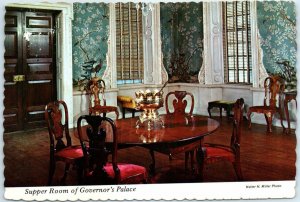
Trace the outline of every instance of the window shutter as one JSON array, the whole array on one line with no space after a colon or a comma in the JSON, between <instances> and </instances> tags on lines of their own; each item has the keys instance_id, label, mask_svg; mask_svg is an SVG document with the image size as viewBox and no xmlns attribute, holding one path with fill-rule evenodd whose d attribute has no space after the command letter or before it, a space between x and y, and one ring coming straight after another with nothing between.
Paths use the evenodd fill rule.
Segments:
<instances>
[{"instance_id":1,"label":"window shutter","mask_svg":"<svg viewBox=\"0 0 300 202\"><path fill-rule=\"evenodd\" d=\"M252 82L252 75L251 52L250 47L251 49L250 20L250 3L247 1L233 1L231 2L223 2L223 6L224 36L224 49L225 81L229 83L247 83L247 84Z\"/></svg>"},{"instance_id":2,"label":"window shutter","mask_svg":"<svg viewBox=\"0 0 300 202\"><path fill-rule=\"evenodd\" d=\"M123 83L132 83L134 81L142 81L143 77L143 41L142 18L142 13L135 3L116 3L116 32L117 66L117 79L123 81Z\"/></svg>"}]
</instances>

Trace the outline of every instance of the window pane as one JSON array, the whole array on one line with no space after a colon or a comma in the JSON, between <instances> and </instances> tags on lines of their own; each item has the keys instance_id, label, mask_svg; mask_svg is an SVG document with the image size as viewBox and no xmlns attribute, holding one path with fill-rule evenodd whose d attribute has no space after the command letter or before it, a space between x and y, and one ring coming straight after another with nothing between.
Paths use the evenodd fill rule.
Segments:
<instances>
[{"instance_id":1,"label":"window pane","mask_svg":"<svg viewBox=\"0 0 300 202\"><path fill-rule=\"evenodd\" d=\"M250 25L250 1L232 1L230 2L223 2L223 19L224 43L224 58L225 72L228 72L225 75L225 81L229 82L238 83L252 83L252 74L251 54L250 47L251 39L250 32L251 34Z\"/></svg>"}]
</instances>

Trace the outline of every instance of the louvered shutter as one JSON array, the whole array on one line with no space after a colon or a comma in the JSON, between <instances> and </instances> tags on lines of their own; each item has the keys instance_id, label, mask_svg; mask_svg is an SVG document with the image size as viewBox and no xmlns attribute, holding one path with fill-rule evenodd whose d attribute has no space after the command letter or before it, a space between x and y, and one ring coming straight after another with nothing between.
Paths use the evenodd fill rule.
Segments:
<instances>
[{"instance_id":1,"label":"louvered shutter","mask_svg":"<svg viewBox=\"0 0 300 202\"><path fill-rule=\"evenodd\" d=\"M224 26L223 33L224 49L225 81L228 83L243 83L247 84L252 83L252 74L251 51L251 37L250 14L250 2L246 1L232 1L230 2L223 2L223 18Z\"/></svg>"},{"instance_id":2,"label":"louvered shutter","mask_svg":"<svg viewBox=\"0 0 300 202\"><path fill-rule=\"evenodd\" d=\"M117 77L118 83L131 83L142 82L143 78L143 65L143 41L142 18L142 14L141 9L137 8L136 3L116 3L116 32L117 66Z\"/></svg>"}]
</instances>

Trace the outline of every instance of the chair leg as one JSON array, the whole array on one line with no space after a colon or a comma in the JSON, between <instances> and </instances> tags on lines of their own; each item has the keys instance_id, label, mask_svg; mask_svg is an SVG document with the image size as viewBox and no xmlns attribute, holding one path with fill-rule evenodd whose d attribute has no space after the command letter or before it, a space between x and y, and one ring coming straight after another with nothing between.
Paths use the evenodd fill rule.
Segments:
<instances>
[{"instance_id":1,"label":"chair leg","mask_svg":"<svg viewBox=\"0 0 300 202\"><path fill-rule=\"evenodd\" d=\"M194 164L194 150L192 150L191 152L190 150L191 162L191 169L193 173L195 171Z\"/></svg>"},{"instance_id":2,"label":"chair leg","mask_svg":"<svg viewBox=\"0 0 300 202\"><path fill-rule=\"evenodd\" d=\"M265 118L267 123L267 130L270 134L272 131L272 119L273 115L270 111L269 113L265 114Z\"/></svg>"},{"instance_id":3,"label":"chair leg","mask_svg":"<svg viewBox=\"0 0 300 202\"><path fill-rule=\"evenodd\" d=\"M279 108L279 112L278 112L280 116L281 124L282 127L285 132L286 129L283 123L283 115L281 111L280 110Z\"/></svg>"},{"instance_id":4,"label":"chair leg","mask_svg":"<svg viewBox=\"0 0 300 202\"><path fill-rule=\"evenodd\" d=\"M242 181L243 179L241 168L240 162L234 162L233 164L237 177L239 181Z\"/></svg>"},{"instance_id":5,"label":"chair leg","mask_svg":"<svg viewBox=\"0 0 300 202\"><path fill-rule=\"evenodd\" d=\"M55 172L55 167L56 167L54 159L51 159L50 157L49 169L48 184L49 187L52 183L53 176Z\"/></svg>"},{"instance_id":6,"label":"chair leg","mask_svg":"<svg viewBox=\"0 0 300 202\"><path fill-rule=\"evenodd\" d=\"M61 184L64 185L65 185L65 183L68 173L70 167L70 163L66 163L65 165L65 169L64 174L61 180Z\"/></svg>"},{"instance_id":7,"label":"chair leg","mask_svg":"<svg viewBox=\"0 0 300 202\"><path fill-rule=\"evenodd\" d=\"M251 116L252 112L250 111L248 111L247 116L249 123L249 128L251 128Z\"/></svg>"},{"instance_id":8,"label":"chair leg","mask_svg":"<svg viewBox=\"0 0 300 202\"><path fill-rule=\"evenodd\" d=\"M186 151L185 154L185 172L187 172L188 168L189 154L190 154L189 151Z\"/></svg>"},{"instance_id":9,"label":"chair leg","mask_svg":"<svg viewBox=\"0 0 300 202\"><path fill-rule=\"evenodd\" d=\"M77 172L78 184L81 185L83 181L84 169L84 159L82 159L84 158L80 159L76 162L77 168Z\"/></svg>"},{"instance_id":10,"label":"chair leg","mask_svg":"<svg viewBox=\"0 0 300 202\"><path fill-rule=\"evenodd\" d=\"M211 118L211 114L210 109L211 111L211 106L208 106L207 110L210 118Z\"/></svg>"},{"instance_id":11,"label":"chair leg","mask_svg":"<svg viewBox=\"0 0 300 202\"><path fill-rule=\"evenodd\" d=\"M201 181L203 181L204 175L203 176L204 166L204 150L203 152L201 147L196 150L196 155L198 167L198 173L200 182Z\"/></svg>"},{"instance_id":12,"label":"chair leg","mask_svg":"<svg viewBox=\"0 0 300 202\"><path fill-rule=\"evenodd\" d=\"M122 117L124 120L125 116L125 108L122 108Z\"/></svg>"}]
</instances>

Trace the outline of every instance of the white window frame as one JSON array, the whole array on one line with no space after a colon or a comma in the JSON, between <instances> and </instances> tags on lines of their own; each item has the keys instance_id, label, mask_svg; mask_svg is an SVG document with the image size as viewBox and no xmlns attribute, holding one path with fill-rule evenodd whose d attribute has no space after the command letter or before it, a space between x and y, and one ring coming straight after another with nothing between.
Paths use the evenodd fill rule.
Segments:
<instances>
[{"instance_id":1,"label":"white window frame","mask_svg":"<svg viewBox=\"0 0 300 202\"><path fill-rule=\"evenodd\" d=\"M215 1L213 2L203 2L204 43L204 47L206 47L204 50L204 69L205 73L204 84L225 84L224 79L223 45L222 12L222 1ZM257 24L257 12L256 1L250 1L251 23L251 40L252 62L252 87L259 88L261 82L266 76L266 72L263 66L262 61L259 39L259 34Z\"/></svg>"},{"instance_id":2,"label":"white window frame","mask_svg":"<svg viewBox=\"0 0 300 202\"><path fill-rule=\"evenodd\" d=\"M155 4L151 4L151 10L147 15L143 15L143 33L144 35L143 40L144 62L144 75L143 84L162 84L165 77L165 71L163 68L162 63L160 31L160 7L159 2ZM131 84L117 85L117 78L116 55L116 32L115 3L110 3L110 27L108 44L107 63L107 67L104 73L103 78L106 83L108 88L118 88L124 86L142 85L140 84Z\"/></svg>"}]
</instances>

